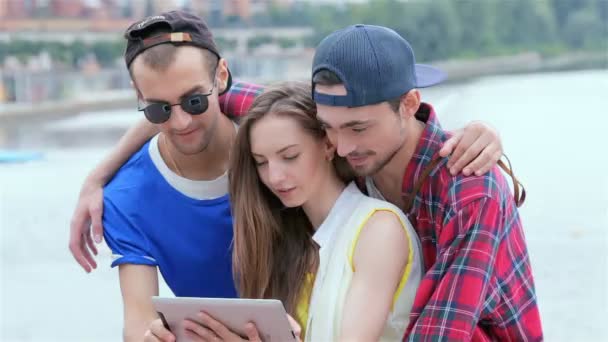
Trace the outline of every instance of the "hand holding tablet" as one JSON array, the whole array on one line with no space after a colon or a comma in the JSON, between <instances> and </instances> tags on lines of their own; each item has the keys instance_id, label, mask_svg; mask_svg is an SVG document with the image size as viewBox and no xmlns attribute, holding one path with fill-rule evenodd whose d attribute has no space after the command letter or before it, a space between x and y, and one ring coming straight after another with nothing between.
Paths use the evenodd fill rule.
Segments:
<instances>
[{"instance_id":1,"label":"hand holding tablet","mask_svg":"<svg viewBox=\"0 0 608 342\"><path fill-rule=\"evenodd\" d=\"M204 321L208 324L214 320L220 323L235 334L246 338L245 326L249 323L254 324L262 341L266 342L273 341L298 341L297 337L292 328L282 303L278 300L256 299L195 298L180 297L172 298L153 297L152 300L156 310L179 342L189 342L193 340L186 334L184 323L187 319L204 327ZM201 312L205 313L212 318L202 316Z\"/></svg>"}]
</instances>

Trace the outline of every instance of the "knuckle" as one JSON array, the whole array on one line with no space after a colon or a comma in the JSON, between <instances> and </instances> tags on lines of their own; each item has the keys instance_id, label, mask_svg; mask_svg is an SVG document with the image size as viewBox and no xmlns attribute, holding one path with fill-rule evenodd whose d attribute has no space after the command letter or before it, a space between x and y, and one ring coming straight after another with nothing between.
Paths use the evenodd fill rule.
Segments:
<instances>
[{"instance_id":1,"label":"knuckle","mask_svg":"<svg viewBox=\"0 0 608 342\"><path fill-rule=\"evenodd\" d=\"M80 228L80 221L75 215L70 221L70 230L74 231L75 230L79 230Z\"/></svg>"},{"instance_id":2,"label":"knuckle","mask_svg":"<svg viewBox=\"0 0 608 342\"><path fill-rule=\"evenodd\" d=\"M79 249L80 244L75 240L73 239L71 239L68 245L70 250L74 255Z\"/></svg>"},{"instance_id":3,"label":"knuckle","mask_svg":"<svg viewBox=\"0 0 608 342\"><path fill-rule=\"evenodd\" d=\"M467 168L473 171L477 170L479 169L481 165L481 160L480 162L479 158L475 160L467 165Z\"/></svg>"},{"instance_id":4,"label":"knuckle","mask_svg":"<svg viewBox=\"0 0 608 342\"><path fill-rule=\"evenodd\" d=\"M455 149L453 154L456 156L459 156L463 154L464 152L464 147L460 145L458 145Z\"/></svg>"},{"instance_id":5,"label":"knuckle","mask_svg":"<svg viewBox=\"0 0 608 342\"><path fill-rule=\"evenodd\" d=\"M212 340L212 339L214 336L214 334L209 330L202 327L196 327L196 331L194 331L206 340Z\"/></svg>"},{"instance_id":6,"label":"knuckle","mask_svg":"<svg viewBox=\"0 0 608 342\"><path fill-rule=\"evenodd\" d=\"M97 204L94 204L89 207L89 212L94 215L99 215L101 212L101 206Z\"/></svg>"},{"instance_id":7,"label":"knuckle","mask_svg":"<svg viewBox=\"0 0 608 342\"><path fill-rule=\"evenodd\" d=\"M492 153L486 149L483 149L479 155L480 159L486 160L490 160L492 157Z\"/></svg>"},{"instance_id":8,"label":"knuckle","mask_svg":"<svg viewBox=\"0 0 608 342\"><path fill-rule=\"evenodd\" d=\"M223 326L216 321L212 321L211 323L210 321L208 327L217 333L223 332Z\"/></svg>"},{"instance_id":9,"label":"knuckle","mask_svg":"<svg viewBox=\"0 0 608 342\"><path fill-rule=\"evenodd\" d=\"M484 130L486 127L482 122L478 121L474 121L469 125L469 129L470 128L474 130Z\"/></svg>"},{"instance_id":10,"label":"knuckle","mask_svg":"<svg viewBox=\"0 0 608 342\"><path fill-rule=\"evenodd\" d=\"M470 148L465 151L464 150L463 156L470 159L478 154L473 148Z\"/></svg>"}]
</instances>

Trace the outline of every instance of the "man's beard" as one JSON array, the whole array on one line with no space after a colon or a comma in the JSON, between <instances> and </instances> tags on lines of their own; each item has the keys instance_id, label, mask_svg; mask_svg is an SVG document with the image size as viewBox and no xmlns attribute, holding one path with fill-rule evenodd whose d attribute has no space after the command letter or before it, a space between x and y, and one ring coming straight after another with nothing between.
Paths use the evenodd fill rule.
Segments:
<instances>
[{"instance_id":1,"label":"man's beard","mask_svg":"<svg viewBox=\"0 0 608 342\"><path fill-rule=\"evenodd\" d=\"M395 156L402 146L402 144L394 149L391 153L384 158L380 160L373 163L370 167L362 169L350 165L353 170L357 176L362 177L370 176L375 174L385 167ZM369 156L373 156L373 154Z\"/></svg>"}]
</instances>

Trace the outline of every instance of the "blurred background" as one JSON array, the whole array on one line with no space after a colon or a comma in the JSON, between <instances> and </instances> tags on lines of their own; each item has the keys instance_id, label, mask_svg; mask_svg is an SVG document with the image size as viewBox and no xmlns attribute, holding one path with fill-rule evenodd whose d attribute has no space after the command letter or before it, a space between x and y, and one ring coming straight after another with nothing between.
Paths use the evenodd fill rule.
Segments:
<instances>
[{"instance_id":1,"label":"blurred background","mask_svg":"<svg viewBox=\"0 0 608 342\"><path fill-rule=\"evenodd\" d=\"M327 34L346 25L361 23L390 26L411 42L418 61L439 66L450 74L447 84L423 91L423 100L433 103L445 128L456 129L475 119L487 122L500 132L505 150L529 194L521 212L534 271L546 341L606 341L608 309L608 162L605 137L608 109L608 0L158 0L0 0L0 341L116 341L121 339L122 309L116 269L110 269L110 252L102 245L96 272L85 274L73 260L68 249L69 223L81 183L90 169L105 155L127 128L143 116L136 111L136 102L122 58L124 47L122 32L131 22L166 10L183 8L205 17L236 79L266 84L284 80L308 80L315 45ZM165 286L161 294L172 295Z\"/></svg>"}]
</instances>

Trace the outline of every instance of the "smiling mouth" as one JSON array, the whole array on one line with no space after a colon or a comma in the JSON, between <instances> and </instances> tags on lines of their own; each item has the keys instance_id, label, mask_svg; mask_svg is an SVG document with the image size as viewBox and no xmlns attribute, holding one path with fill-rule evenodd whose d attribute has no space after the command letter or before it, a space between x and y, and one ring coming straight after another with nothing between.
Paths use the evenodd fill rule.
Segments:
<instances>
[{"instance_id":1,"label":"smiling mouth","mask_svg":"<svg viewBox=\"0 0 608 342\"><path fill-rule=\"evenodd\" d=\"M291 188L283 189L278 189L276 190L278 194L284 195L289 193L295 189L295 187Z\"/></svg>"},{"instance_id":2,"label":"smiling mouth","mask_svg":"<svg viewBox=\"0 0 608 342\"><path fill-rule=\"evenodd\" d=\"M365 160L368 156L364 156L366 155L362 156L347 157L347 159L349 162L357 164L360 163Z\"/></svg>"},{"instance_id":3,"label":"smiling mouth","mask_svg":"<svg viewBox=\"0 0 608 342\"><path fill-rule=\"evenodd\" d=\"M188 131L182 132L175 133L177 134L175 135L182 136L186 136L196 131L198 129L193 129Z\"/></svg>"}]
</instances>

